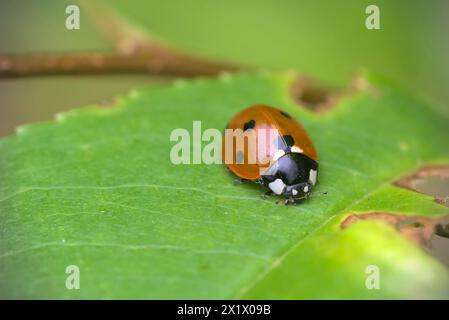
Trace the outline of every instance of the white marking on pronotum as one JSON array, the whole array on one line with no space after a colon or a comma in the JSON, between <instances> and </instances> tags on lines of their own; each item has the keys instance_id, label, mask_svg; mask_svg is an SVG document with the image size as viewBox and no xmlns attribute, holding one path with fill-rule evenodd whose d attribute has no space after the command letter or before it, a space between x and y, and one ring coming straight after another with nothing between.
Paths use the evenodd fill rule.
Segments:
<instances>
[{"instance_id":1,"label":"white marking on pronotum","mask_svg":"<svg viewBox=\"0 0 449 320\"><path fill-rule=\"evenodd\" d=\"M308 185L306 185L303 190L306 194L309 190L309 189Z\"/></svg>"},{"instance_id":2,"label":"white marking on pronotum","mask_svg":"<svg viewBox=\"0 0 449 320\"><path fill-rule=\"evenodd\" d=\"M270 183L268 185L271 190L275 193L279 195L284 191L285 186L284 182L280 179L279 178L274 181Z\"/></svg>"},{"instance_id":3,"label":"white marking on pronotum","mask_svg":"<svg viewBox=\"0 0 449 320\"><path fill-rule=\"evenodd\" d=\"M316 170L311 169L309 173L309 180L311 181L314 186L316 182L317 172Z\"/></svg>"},{"instance_id":4,"label":"white marking on pronotum","mask_svg":"<svg viewBox=\"0 0 449 320\"><path fill-rule=\"evenodd\" d=\"M291 148L291 152L296 153L302 153L304 152L300 147L296 146L292 146Z\"/></svg>"},{"instance_id":5,"label":"white marking on pronotum","mask_svg":"<svg viewBox=\"0 0 449 320\"><path fill-rule=\"evenodd\" d=\"M295 189L292 189L292 193L293 195L297 195L298 193L299 192Z\"/></svg>"}]
</instances>

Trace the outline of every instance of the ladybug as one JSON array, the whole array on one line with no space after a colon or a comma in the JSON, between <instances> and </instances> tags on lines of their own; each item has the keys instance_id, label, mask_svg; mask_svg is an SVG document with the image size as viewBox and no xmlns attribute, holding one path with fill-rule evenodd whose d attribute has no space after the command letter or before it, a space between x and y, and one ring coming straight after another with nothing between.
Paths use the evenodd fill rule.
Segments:
<instances>
[{"instance_id":1,"label":"ladybug","mask_svg":"<svg viewBox=\"0 0 449 320\"><path fill-rule=\"evenodd\" d=\"M294 203L311 195L311 191L317 180L318 164L318 156L310 138L303 127L287 113L271 106L257 105L248 108L240 112L233 117L227 126L223 140L223 159L228 169L237 176L240 181L250 180L262 185L268 190L262 196L277 194L285 197L285 204ZM238 144L235 132L241 132L246 139L244 143ZM251 140L249 133L253 134ZM253 141L251 145L249 141Z\"/></svg>"}]
</instances>

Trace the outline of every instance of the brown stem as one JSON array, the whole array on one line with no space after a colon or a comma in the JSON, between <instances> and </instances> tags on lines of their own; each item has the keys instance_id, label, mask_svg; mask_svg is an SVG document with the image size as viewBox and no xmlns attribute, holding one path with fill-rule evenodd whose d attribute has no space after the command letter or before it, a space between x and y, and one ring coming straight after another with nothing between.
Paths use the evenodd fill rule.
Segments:
<instances>
[{"instance_id":1,"label":"brown stem","mask_svg":"<svg viewBox=\"0 0 449 320\"><path fill-rule=\"evenodd\" d=\"M237 71L238 67L228 64L210 61L179 52L154 39L137 27L130 24L114 11L101 2L85 1L79 2L98 30L111 40L117 51L109 53L28 54L18 55L0 55L0 78L74 74L101 74L124 73L144 73L156 75L182 76L186 77L199 76L213 76L226 71Z\"/></svg>"},{"instance_id":2,"label":"brown stem","mask_svg":"<svg viewBox=\"0 0 449 320\"><path fill-rule=\"evenodd\" d=\"M213 76L225 71L234 71L238 68L230 65L210 62L184 55L167 52L156 52L152 53L148 52L137 52L132 54L111 53L48 54L18 55L0 55L0 78L11 77L18 77L73 74L102 74L125 73L145 73L159 75L166 75L190 77L193 76Z\"/></svg>"}]
</instances>

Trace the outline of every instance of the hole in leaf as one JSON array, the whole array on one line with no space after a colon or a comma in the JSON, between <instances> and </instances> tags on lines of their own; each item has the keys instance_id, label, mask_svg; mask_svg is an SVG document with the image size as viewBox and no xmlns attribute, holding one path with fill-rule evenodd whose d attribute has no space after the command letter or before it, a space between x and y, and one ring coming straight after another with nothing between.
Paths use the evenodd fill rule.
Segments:
<instances>
[{"instance_id":1,"label":"hole in leaf","mask_svg":"<svg viewBox=\"0 0 449 320\"><path fill-rule=\"evenodd\" d=\"M428 166L421 168L413 173L393 183L395 185L410 190L435 197L435 201L449 207L449 166L445 165L440 166Z\"/></svg>"},{"instance_id":2,"label":"hole in leaf","mask_svg":"<svg viewBox=\"0 0 449 320\"><path fill-rule=\"evenodd\" d=\"M293 99L296 103L310 110L311 111L319 113L327 111L335 105L339 95L328 88L321 86L315 84L310 78L304 77L299 77L292 83L290 92Z\"/></svg>"},{"instance_id":3,"label":"hole in leaf","mask_svg":"<svg viewBox=\"0 0 449 320\"><path fill-rule=\"evenodd\" d=\"M445 224L438 224L436 227L435 233L439 236L449 238L449 223Z\"/></svg>"},{"instance_id":4,"label":"hole in leaf","mask_svg":"<svg viewBox=\"0 0 449 320\"><path fill-rule=\"evenodd\" d=\"M447 249L449 238L449 215L441 218L430 218L419 216L409 216L385 212L369 212L371 213L355 214L349 215L340 225L341 230L349 227L354 223L364 220L381 220L393 226L396 230L409 239L425 248L430 253L448 265L449 265L449 253Z\"/></svg>"}]
</instances>

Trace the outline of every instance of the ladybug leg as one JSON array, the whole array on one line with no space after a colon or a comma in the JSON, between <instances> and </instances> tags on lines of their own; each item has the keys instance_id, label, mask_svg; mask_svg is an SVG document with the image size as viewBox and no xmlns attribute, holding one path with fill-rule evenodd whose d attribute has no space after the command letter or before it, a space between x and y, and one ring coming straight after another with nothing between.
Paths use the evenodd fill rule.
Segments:
<instances>
[{"instance_id":1,"label":"ladybug leg","mask_svg":"<svg viewBox=\"0 0 449 320\"><path fill-rule=\"evenodd\" d=\"M245 182L246 181L248 180L238 177L237 176L234 180L234 183L237 184L241 184Z\"/></svg>"},{"instance_id":2,"label":"ladybug leg","mask_svg":"<svg viewBox=\"0 0 449 320\"><path fill-rule=\"evenodd\" d=\"M286 200L285 198L284 205L292 204L295 204L295 199L292 197L288 197Z\"/></svg>"},{"instance_id":3,"label":"ladybug leg","mask_svg":"<svg viewBox=\"0 0 449 320\"><path fill-rule=\"evenodd\" d=\"M291 197L290 199L289 199L292 204L294 204L308 198L307 194L306 196L304 196L296 198Z\"/></svg>"},{"instance_id":4,"label":"ladybug leg","mask_svg":"<svg viewBox=\"0 0 449 320\"><path fill-rule=\"evenodd\" d=\"M262 198L266 198L272 195L273 195L274 192L272 190L268 190L261 195Z\"/></svg>"}]
</instances>

